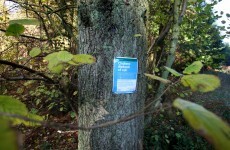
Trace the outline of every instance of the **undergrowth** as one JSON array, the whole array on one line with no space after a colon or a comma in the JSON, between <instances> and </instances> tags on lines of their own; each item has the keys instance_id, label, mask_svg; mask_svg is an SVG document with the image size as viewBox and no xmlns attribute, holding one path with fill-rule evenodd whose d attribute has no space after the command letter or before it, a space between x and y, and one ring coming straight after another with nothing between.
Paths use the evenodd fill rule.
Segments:
<instances>
[{"instance_id":1,"label":"undergrowth","mask_svg":"<svg viewBox=\"0 0 230 150\"><path fill-rule=\"evenodd\" d=\"M209 150L213 149L209 143L207 143L205 139L200 136L195 132L193 130L185 121L182 116L180 112L174 112L170 111L172 112L163 112L158 115L154 116L154 118L150 126L145 128L144 147L145 150L198 150Z\"/></svg>"}]
</instances>

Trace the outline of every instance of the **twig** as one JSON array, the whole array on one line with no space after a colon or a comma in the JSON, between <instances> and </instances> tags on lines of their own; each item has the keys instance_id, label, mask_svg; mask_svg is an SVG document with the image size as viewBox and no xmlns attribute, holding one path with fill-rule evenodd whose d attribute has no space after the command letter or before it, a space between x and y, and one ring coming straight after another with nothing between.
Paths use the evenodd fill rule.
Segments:
<instances>
[{"instance_id":1,"label":"twig","mask_svg":"<svg viewBox=\"0 0 230 150\"><path fill-rule=\"evenodd\" d=\"M19 68L25 70L29 72L40 76L47 80L49 82L55 84L56 84L58 83L54 81L54 80L42 73L27 67L22 65L11 62L4 60L0 60L0 64L8 65L14 67L15 68Z\"/></svg>"},{"instance_id":2,"label":"twig","mask_svg":"<svg viewBox=\"0 0 230 150\"><path fill-rule=\"evenodd\" d=\"M151 45L148 50L147 54L150 54L155 45L156 45L165 38L165 37L168 33L170 29L172 23L171 19L170 19L165 27L161 32L157 39L153 39Z\"/></svg>"},{"instance_id":3,"label":"twig","mask_svg":"<svg viewBox=\"0 0 230 150\"><path fill-rule=\"evenodd\" d=\"M22 34L18 36L20 36L23 37L37 40L42 41L47 41L49 39L43 39L35 37ZM5 32L7 31L3 29L0 29L0 31Z\"/></svg>"},{"instance_id":4,"label":"twig","mask_svg":"<svg viewBox=\"0 0 230 150\"><path fill-rule=\"evenodd\" d=\"M21 77L6 77L0 78L0 81L13 81L26 80L37 80L40 81L38 80L43 81L47 81L47 80L43 78L29 77L19 76Z\"/></svg>"},{"instance_id":5,"label":"twig","mask_svg":"<svg viewBox=\"0 0 230 150\"><path fill-rule=\"evenodd\" d=\"M45 127L49 127L62 130L90 130L100 128L102 128L114 125L125 122L129 121L137 117L138 117L151 114L156 113L162 110L162 109L157 109L157 110L146 112L142 111L137 113L131 114L133 115L126 116L116 120L108 121L104 123L98 124L100 125L95 125L87 127L80 127L76 124L71 124L67 123L67 124L53 122L45 121L41 121L29 118L21 115L5 113L4 112L0 112L0 115L8 117L21 119L25 121L29 121L34 122L34 123L43 125ZM163 108L164 109L168 109L171 108L171 105Z\"/></svg>"},{"instance_id":6,"label":"twig","mask_svg":"<svg viewBox=\"0 0 230 150\"><path fill-rule=\"evenodd\" d=\"M179 19L179 25L181 23L184 15L186 11L187 5L187 1L189 0L183 0L182 8L178 21Z\"/></svg>"}]
</instances>

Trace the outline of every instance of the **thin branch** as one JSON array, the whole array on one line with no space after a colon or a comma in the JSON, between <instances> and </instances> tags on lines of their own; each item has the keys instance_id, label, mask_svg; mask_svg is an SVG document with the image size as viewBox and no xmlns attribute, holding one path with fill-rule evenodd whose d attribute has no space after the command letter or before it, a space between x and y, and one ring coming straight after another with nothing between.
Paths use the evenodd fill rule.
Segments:
<instances>
[{"instance_id":1,"label":"thin branch","mask_svg":"<svg viewBox=\"0 0 230 150\"><path fill-rule=\"evenodd\" d=\"M50 39L51 39L49 35L47 27L45 26L45 22L43 18L39 13L47 14L46 13L46 12L38 10L37 10L33 7L37 7L40 8L41 6L39 5L24 3L13 0L7 0L15 3L16 3L27 10L29 10L35 13L39 18L42 24L42 26L45 32L48 39L43 39L43 40L39 38L36 38L41 40L39 41L50 41L48 42L52 43Z\"/></svg>"},{"instance_id":2,"label":"thin branch","mask_svg":"<svg viewBox=\"0 0 230 150\"><path fill-rule=\"evenodd\" d=\"M187 4L188 0L183 0L182 8L179 18L179 25L182 21L182 20L187 8Z\"/></svg>"},{"instance_id":3,"label":"thin branch","mask_svg":"<svg viewBox=\"0 0 230 150\"><path fill-rule=\"evenodd\" d=\"M153 39L152 43L148 50L148 53L149 55L155 46L156 45L163 40L168 33L170 29L172 23L171 19L170 19L165 27L161 32L157 39Z\"/></svg>"},{"instance_id":4,"label":"thin branch","mask_svg":"<svg viewBox=\"0 0 230 150\"><path fill-rule=\"evenodd\" d=\"M65 88L56 81L55 81L49 77L42 73L32 69L25 66L21 65L11 62L4 60L0 60L0 64L3 64L11 66L15 68L19 68L25 70L29 72L37 75L43 77L46 82L49 82L55 85L56 88L60 90L60 93L61 91L64 97L67 101L69 104L72 110L77 114L77 110L75 108L71 103L68 93L67 93Z\"/></svg>"},{"instance_id":5,"label":"thin branch","mask_svg":"<svg viewBox=\"0 0 230 150\"><path fill-rule=\"evenodd\" d=\"M154 109L152 108L151 108L154 103L155 105L155 101L156 102L160 99L161 99L162 96L172 87L176 84L179 83L181 78L180 77L177 81L167 86L166 88L161 94L148 104L146 105L144 109L148 109L149 108Z\"/></svg>"},{"instance_id":6,"label":"thin branch","mask_svg":"<svg viewBox=\"0 0 230 150\"><path fill-rule=\"evenodd\" d=\"M23 3L22 1L14 0L5 0L8 1L15 3L19 5L30 5L36 7L40 7L40 6L33 3L34 4L29 3L31 4L27 3Z\"/></svg>"},{"instance_id":7,"label":"thin branch","mask_svg":"<svg viewBox=\"0 0 230 150\"><path fill-rule=\"evenodd\" d=\"M19 36L24 37L37 40L42 41L47 41L49 39L43 39L35 37L22 34L22 35ZM0 31L5 32L7 31L3 29L0 29Z\"/></svg>"},{"instance_id":8,"label":"thin branch","mask_svg":"<svg viewBox=\"0 0 230 150\"><path fill-rule=\"evenodd\" d=\"M11 44L10 46L0 52L0 54L5 52L11 49L14 45L15 44Z\"/></svg>"},{"instance_id":9,"label":"thin branch","mask_svg":"<svg viewBox=\"0 0 230 150\"><path fill-rule=\"evenodd\" d=\"M61 130L90 130L100 128L102 128L114 125L121 123L123 123L131 120L137 117L143 116L145 115L149 115L155 113L157 113L163 109L161 108L153 111L145 112L144 111L132 114L133 115L126 116L116 120L108 121L104 123L98 124L100 125L95 125L87 127L80 127L76 124L65 123L67 124L53 122L45 121L41 121L30 118L20 115L16 114L12 114L1 112L0 113L1 116L5 116L8 117L21 119L25 121L28 121L33 122L37 124L40 124L45 127L49 127ZM162 108L164 109L168 109L172 107L173 106L169 105Z\"/></svg>"},{"instance_id":10,"label":"thin branch","mask_svg":"<svg viewBox=\"0 0 230 150\"><path fill-rule=\"evenodd\" d=\"M48 31L47 27L46 27L44 18L36 11L32 9L31 11L35 13L39 18L41 21L42 26L48 39L46 39L50 42L48 43L52 43L51 38Z\"/></svg>"},{"instance_id":11,"label":"thin branch","mask_svg":"<svg viewBox=\"0 0 230 150\"><path fill-rule=\"evenodd\" d=\"M70 9L77 8L77 6L71 5L66 5L56 10L54 10L48 13L49 14L56 13L63 10Z\"/></svg>"},{"instance_id":12,"label":"thin branch","mask_svg":"<svg viewBox=\"0 0 230 150\"><path fill-rule=\"evenodd\" d=\"M100 128L102 128L126 122L141 116L148 115L159 112L160 111L163 109L168 109L172 107L171 105L167 105L164 107L159 108L155 110L152 110L146 111L154 102L158 100L158 98L156 99L144 107L144 108L137 112L127 116L123 117L119 119L105 122L100 124L87 127L78 127L77 124L72 124L66 123L68 124L55 123L57 122L40 121L23 116L15 114L9 114L1 112L0 111L0 115L14 118L18 118L27 121L29 121L40 124L46 127L49 127L65 131L68 130L90 130ZM172 86L178 82L179 82L179 80L175 82L175 83L168 86L163 93L165 92Z\"/></svg>"},{"instance_id":13,"label":"thin branch","mask_svg":"<svg viewBox=\"0 0 230 150\"><path fill-rule=\"evenodd\" d=\"M148 54L152 51L153 47L159 43L159 42L163 40L168 33L170 29L172 22L172 20L170 19L167 24L165 28L164 28L160 34L157 39L153 39L152 43L148 50ZM178 21L179 19L179 23L181 23L184 15L186 11L187 5L187 1L189 0L183 0L182 8Z\"/></svg>"},{"instance_id":14,"label":"thin branch","mask_svg":"<svg viewBox=\"0 0 230 150\"><path fill-rule=\"evenodd\" d=\"M11 62L4 60L0 60L0 64L8 65L11 66L15 68L19 68L27 71L31 73L35 74L44 78L45 79L47 79L45 80L51 83L56 84L58 83L54 81L54 80L42 73L27 67L22 65Z\"/></svg>"},{"instance_id":15,"label":"thin branch","mask_svg":"<svg viewBox=\"0 0 230 150\"><path fill-rule=\"evenodd\" d=\"M13 81L26 80L32 80L43 81L47 81L47 80L43 78L29 77L19 76L21 77L6 77L0 78L0 81Z\"/></svg>"}]
</instances>

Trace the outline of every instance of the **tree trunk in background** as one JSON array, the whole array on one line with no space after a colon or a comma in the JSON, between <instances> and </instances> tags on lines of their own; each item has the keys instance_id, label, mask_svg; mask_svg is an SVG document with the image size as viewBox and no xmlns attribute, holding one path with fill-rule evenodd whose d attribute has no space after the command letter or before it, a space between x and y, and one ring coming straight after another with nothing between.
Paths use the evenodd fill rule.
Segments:
<instances>
[{"instance_id":1,"label":"tree trunk in background","mask_svg":"<svg viewBox=\"0 0 230 150\"><path fill-rule=\"evenodd\" d=\"M179 13L180 13L180 8L182 1L180 0L175 0L174 3L174 12L173 21L172 34L172 38L169 53L166 62L165 66L171 68L173 63L175 59L175 55L178 41L179 34L179 30L180 18L181 17ZM155 106L152 106L152 110L156 107L158 106L159 102L161 102L161 97L164 92L165 88L165 84L161 82L156 93L155 98L156 99L158 99ZM162 74L161 78L167 79L169 74L169 73L166 69ZM187 3L186 1L183 3Z\"/></svg>"},{"instance_id":2,"label":"tree trunk in background","mask_svg":"<svg viewBox=\"0 0 230 150\"><path fill-rule=\"evenodd\" d=\"M96 64L90 65L86 65L80 68L78 72L79 102L78 106L79 112L79 126L90 126L100 124L109 121L118 119L136 112L140 110L144 107L145 93L146 86L143 74L145 72L146 62L147 41L146 38L146 24L147 0L79 0L78 5L79 35L79 53L86 54L90 54L96 57L97 60ZM79 143L78 150L137 150L141 149L142 145L144 122L144 117L142 116L127 122L103 128L86 131L79 131L78 135ZM132 94L116 94L112 93L112 86L113 78L112 74L113 68L113 61L114 57L134 57L138 58L139 66L139 71L137 87L137 91ZM142 36L135 37L134 34L141 34Z\"/></svg>"}]
</instances>

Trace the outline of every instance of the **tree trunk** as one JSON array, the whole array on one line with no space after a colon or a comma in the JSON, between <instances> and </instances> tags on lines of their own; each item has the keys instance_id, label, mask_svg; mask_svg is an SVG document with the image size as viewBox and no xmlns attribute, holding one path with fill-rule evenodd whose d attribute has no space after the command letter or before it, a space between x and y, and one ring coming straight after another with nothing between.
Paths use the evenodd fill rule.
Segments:
<instances>
[{"instance_id":1,"label":"tree trunk","mask_svg":"<svg viewBox=\"0 0 230 150\"><path fill-rule=\"evenodd\" d=\"M78 106L79 112L79 126L91 126L100 124L109 121L118 119L139 111L144 107L145 93L145 79L143 75L145 71L146 63L147 40L146 39L146 22L147 0L79 0L78 5L79 35L79 53L86 54L90 54L96 57L97 60L95 64L82 66L78 72L79 100ZM143 115L127 122L114 125L103 128L100 128L87 131L79 131L78 135L79 143L78 150L136 150L141 149L143 136L144 120ZM114 57L131 57L138 58L139 66L137 89L135 93L129 94L116 94L112 93L113 75L112 77L113 65L113 61ZM141 34L141 36L133 36L136 34Z\"/></svg>"},{"instance_id":2,"label":"tree trunk","mask_svg":"<svg viewBox=\"0 0 230 150\"><path fill-rule=\"evenodd\" d=\"M182 21L184 13L185 13L187 6L187 4L188 0L182 0L184 1L179 0L175 0L174 3L174 8L173 23L172 34L172 38L170 47L169 54L167 58L165 66L171 68L175 59L176 53L176 49L177 47L180 30L180 25ZM153 105L150 109L152 110L157 107L160 103L162 99L163 98L161 98L164 93L165 88L165 84L161 82L158 88L155 96L155 100L157 100L154 107ZM163 71L161 78L167 79L169 74L169 73L167 70ZM181 10L180 9L181 6ZM179 12L181 11L181 13Z\"/></svg>"}]
</instances>

